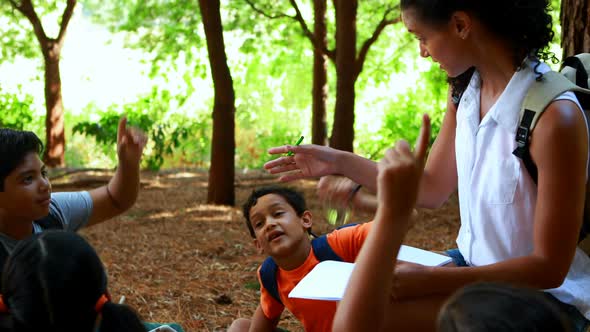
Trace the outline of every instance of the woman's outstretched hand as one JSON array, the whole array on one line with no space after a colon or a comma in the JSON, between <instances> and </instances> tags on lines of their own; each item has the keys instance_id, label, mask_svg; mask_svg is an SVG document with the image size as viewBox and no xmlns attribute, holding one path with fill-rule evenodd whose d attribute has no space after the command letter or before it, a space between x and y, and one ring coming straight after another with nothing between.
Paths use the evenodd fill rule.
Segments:
<instances>
[{"instance_id":1,"label":"woman's outstretched hand","mask_svg":"<svg viewBox=\"0 0 590 332\"><path fill-rule=\"evenodd\" d=\"M307 145L286 145L269 149L269 154L285 154L291 151L295 154L292 156L283 156L268 162L263 166L269 173L274 174L286 173L281 176L279 180L285 182L310 177L318 177L338 173L338 158L342 151L337 150L329 147L311 144Z\"/></svg>"}]
</instances>

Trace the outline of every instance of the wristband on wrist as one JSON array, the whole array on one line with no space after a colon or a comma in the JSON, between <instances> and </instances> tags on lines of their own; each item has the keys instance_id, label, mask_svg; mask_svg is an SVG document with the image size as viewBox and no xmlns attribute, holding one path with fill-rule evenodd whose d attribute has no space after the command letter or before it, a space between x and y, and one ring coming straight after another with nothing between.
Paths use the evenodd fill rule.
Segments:
<instances>
[{"instance_id":1,"label":"wristband on wrist","mask_svg":"<svg viewBox=\"0 0 590 332\"><path fill-rule=\"evenodd\" d=\"M347 201L349 206L352 204L352 201L357 193L362 187L362 185L360 184L355 184L353 188L351 190L349 194L348 199Z\"/></svg>"}]
</instances>

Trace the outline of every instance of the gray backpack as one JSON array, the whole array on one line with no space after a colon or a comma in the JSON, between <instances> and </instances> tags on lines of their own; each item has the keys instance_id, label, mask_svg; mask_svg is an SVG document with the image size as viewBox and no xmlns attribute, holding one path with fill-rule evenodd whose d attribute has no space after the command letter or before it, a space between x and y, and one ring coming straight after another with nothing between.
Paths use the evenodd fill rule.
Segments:
<instances>
[{"instance_id":1,"label":"gray backpack","mask_svg":"<svg viewBox=\"0 0 590 332\"><path fill-rule=\"evenodd\" d=\"M527 170L535 182L537 182L537 169L530 155L529 148L530 135L540 117L548 105L558 96L567 91L574 92L584 111L586 122L590 127L590 78L590 53L583 53L565 59L562 63L562 68L559 72L551 71L544 74L539 80L535 81L529 89L521 107L519 125L515 136L518 146L512 153L522 159ZM590 254L590 237L586 237L590 232L590 191L589 182L587 182L583 222L579 237L579 245L586 253Z\"/></svg>"}]
</instances>

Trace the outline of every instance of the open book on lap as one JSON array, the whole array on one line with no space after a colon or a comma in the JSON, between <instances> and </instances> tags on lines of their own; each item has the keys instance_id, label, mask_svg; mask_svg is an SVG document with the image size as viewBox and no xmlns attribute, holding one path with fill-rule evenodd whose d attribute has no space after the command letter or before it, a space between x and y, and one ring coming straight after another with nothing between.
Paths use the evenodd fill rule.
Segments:
<instances>
[{"instance_id":1,"label":"open book on lap","mask_svg":"<svg viewBox=\"0 0 590 332\"><path fill-rule=\"evenodd\" d=\"M345 262L329 261L323 261L314 267L293 289L289 294L289 297L331 301L338 301L342 298L352 272L354 268L354 264ZM398 255L398 260L406 261L428 266L440 266L451 262L451 258L443 255L409 246L402 245Z\"/></svg>"}]
</instances>

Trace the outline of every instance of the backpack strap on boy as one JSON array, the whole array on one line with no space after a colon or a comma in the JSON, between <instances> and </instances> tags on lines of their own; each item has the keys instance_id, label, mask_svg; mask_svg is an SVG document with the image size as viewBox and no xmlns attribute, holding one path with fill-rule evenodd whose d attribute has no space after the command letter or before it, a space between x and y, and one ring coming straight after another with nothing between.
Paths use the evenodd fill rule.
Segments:
<instances>
[{"instance_id":1,"label":"backpack strap on boy","mask_svg":"<svg viewBox=\"0 0 590 332\"><path fill-rule=\"evenodd\" d=\"M280 298L278 288L278 284L276 279L276 275L278 270L278 266L274 260L269 256L263 262L260 269L260 278L263 286L274 299L281 304L283 304ZM336 254L329 244L326 234L312 239L311 242L314 254L319 261L333 260L334 261L342 261L342 258ZM338 227L337 229L340 229L356 225L358 224L352 223Z\"/></svg>"},{"instance_id":2,"label":"backpack strap on boy","mask_svg":"<svg viewBox=\"0 0 590 332\"><path fill-rule=\"evenodd\" d=\"M533 82L526 95L520 112L519 125L517 129L515 139L517 143L517 147L513 152L514 155L522 159L524 165L536 185L537 181L537 168L532 159L530 154L529 147L530 135L536 124L539 118L551 102L560 95L568 91L574 92L583 108L586 121L590 128L590 95L588 73L590 69L590 54L580 54L576 56L569 57L563 61L563 68L560 72L550 71L544 74L540 79ZM583 240L590 231L590 195L587 194L584 215L584 220L580 234L579 241ZM586 188L588 194L590 188L587 181Z\"/></svg>"},{"instance_id":3,"label":"backpack strap on boy","mask_svg":"<svg viewBox=\"0 0 590 332\"><path fill-rule=\"evenodd\" d=\"M278 285L276 279L276 275L278 270L278 266L274 260L269 255L264 261L260 269L260 276L261 282L263 286L269 293L273 298L281 304L283 304L280 298L278 290Z\"/></svg>"}]
</instances>

